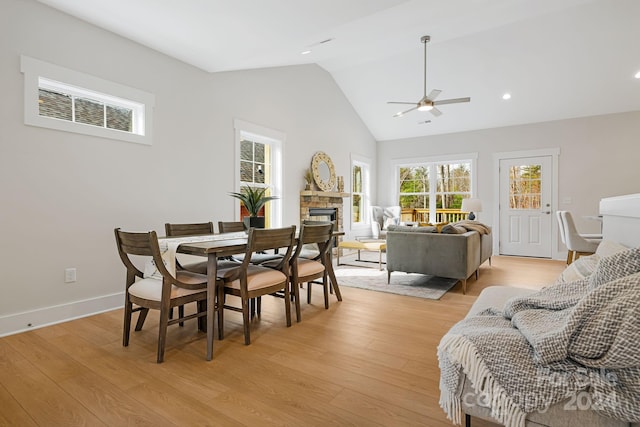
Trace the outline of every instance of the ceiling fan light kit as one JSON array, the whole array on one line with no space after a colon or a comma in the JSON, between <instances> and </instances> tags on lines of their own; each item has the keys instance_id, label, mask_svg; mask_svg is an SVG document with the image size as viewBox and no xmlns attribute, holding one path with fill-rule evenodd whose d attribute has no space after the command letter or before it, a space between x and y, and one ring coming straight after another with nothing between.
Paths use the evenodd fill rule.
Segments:
<instances>
[{"instance_id":1,"label":"ceiling fan light kit","mask_svg":"<svg viewBox=\"0 0 640 427\"><path fill-rule=\"evenodd\" d=\"M470 102L470 97L451 99L435 101L441 92L441 90L433 89L427 96L427 81L426 77L427 57L427 44L430 40L430 36L425 34L420 40L424 45L424 84L423 97L417 102L411 102L389 101L388 104L402 104L415 105L415 106L407 110L399 112L393 115L393 117L402 117L407 113L414 110L423 111L430 111L433 116L439 116L443 113L438 109L434 107L438 105L459 103Z\"/></svg>"}]
</instances>

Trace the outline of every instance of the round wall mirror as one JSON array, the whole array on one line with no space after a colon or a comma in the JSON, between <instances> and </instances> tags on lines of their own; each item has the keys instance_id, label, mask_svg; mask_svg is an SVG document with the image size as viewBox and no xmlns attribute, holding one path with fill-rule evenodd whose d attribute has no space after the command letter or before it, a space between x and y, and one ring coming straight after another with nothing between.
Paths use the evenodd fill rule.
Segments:
<instances>
[{"instance_id":1,"label":"round wall mirror","mask_svg":"<svg viewBox=\"0 0 640 427\"><path fill-rule=\"evenodd\" d=\"M323 152L316 152L312 159L312 171L315 183L321 191L331 191L334 189L336 182L336 177L333 162L327 154Z\"/></svg>"}]
</instances>

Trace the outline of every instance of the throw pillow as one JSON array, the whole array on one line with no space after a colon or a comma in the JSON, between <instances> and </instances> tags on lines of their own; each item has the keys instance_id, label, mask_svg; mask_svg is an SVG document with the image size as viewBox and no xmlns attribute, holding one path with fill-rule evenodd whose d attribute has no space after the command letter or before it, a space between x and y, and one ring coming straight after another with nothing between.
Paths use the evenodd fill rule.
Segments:
<instances>
[{"instance_id":1,"label":"throw pillow","mask_svg":"<svg viewBox=\"0 0 640 427\"><path fill-rule=\"evenodd\" d=\"M383 226L382 230L387 230L390 225L398 225L399 221L399 218L385 217Z\"/></svg>"},{"instance_id":2,"label":"throw pillow","mask_svg":"<svg viewBox=\"0 0 640 427\"><path fill-rule=\"evenodd\" d=\"M609 240L603 240L598 246L596 250L595 254L601 257L606 257L625 250L629 249L629 248L619 243Z\"/></svg>"},{"instance_id":3,"label":"throw pillow","mask_svg":"<svg viewBox=\"0 0 640 427\"><path fill-rule=\"evenodd\" d=\"M605 283L610 282L623 277L640 272L640 248L633 248L619 252L607 257L601 257L594 272L589 278L589 285L591 289L596 288Z\"/></svg>"},{"instance_id":4,"label":"throw pillow","mask_svg":"<svg viewBox=\"0 0 640 427\"><path fill-rule=\"evenodd\" d=\"M443 234L462 234L466 233L467 230L463 227L451 224L447 224L442 227L440 231Z\"/></svg>"},{"instance_id":5,"label":"throw pillow","mask_svg":"<svg viewBox=\"0 0 640 427\"><path fill-rule=\"evenodd\" d=\"M450 223L448 222L440 222L442 223L430 224L427 225L431 226L436 227L436 232L441 233L442 228Z\"/></svg>"},{"instance_id":6,"label":"throw pillow","mask_svg":"<svg viewBox=\"0 0 640 427\"><path fill-rule=\"evenodd\" d=\"M555 281L556 284L563 283L569 283L588 277L595 271L597 264L601 257L596 254L593 255L580 257L566 268Z\"/></svg>"}]
</instances>

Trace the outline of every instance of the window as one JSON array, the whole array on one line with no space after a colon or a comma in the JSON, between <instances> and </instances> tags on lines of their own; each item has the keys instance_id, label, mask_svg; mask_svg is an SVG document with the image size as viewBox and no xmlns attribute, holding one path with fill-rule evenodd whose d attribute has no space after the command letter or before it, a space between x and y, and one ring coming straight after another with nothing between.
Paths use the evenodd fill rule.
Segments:
<instances>
[{"instance_id":1,"label":"window","mask_svg":"<svg viewBox=\"0 0 640 427\"><path fill-rule=\"evenodd\" d=\"M23 56L21 68L25 76L25 124L78 133L146 144L151 144L151 114L154 102L154 96L135 89L124 86Z\"/></svg>"},{"instance_id":2,"label":"window","mask_svg":"<svg viewBox=\"0 0 640 427\"><path fill-rule=\"evenodd\" d=\"M351 180L351 220L352 228L357 228L360 226L365 226L370 222L368 215L370 201L369 188L369 178L370 160L363 157L352 155L351 166L352 173Z\"/></svg>"},{"instance_id":3,"label":"window","mask_svg":"<svg viewBox=\"0 0 640 427\"><path fill-rule=\"evenodd\" d=\"M509 205L509 209L540 209L541 205L541 173L542 165L538 164L529 164L531 165L511 166L509 169L509 180L510 184Z\"/></svg>"},{"instance_id":4,"label":"window","mask_svg":"<svg viewBox=\"0 0 640 427\"><path fill-rule=\"evenodd\" d=\"M402 221L427 222L433 223L451 221L456 221L463 218L460 212L462 200L469 197L473 194L475 155L471 155L469 159L435 159L431 161L427 160L411 164L399 162L397 166L398 176L398 195L399 203L402 209Z\"/></svg>"},{"instance_id":5,"label":"window","mask_svg":"<svg viewBox=\"0 0 640 427\"><path fill-rule=\"evenodd\" d=\"M267 189L265 195L272 196L282 196L282 147L285 137L283 133L239 120L235 120L234 125L236 133L236 155L238 168L237 187L235 191L240 192L242 187L247 186ZM260 213L265 216L265 227L280 227L282 222L282 214L281 203L279 199L268 202ZM236 218L241 219L249 214L238 200L236 207Z\"/></svg>"}]
</instances>

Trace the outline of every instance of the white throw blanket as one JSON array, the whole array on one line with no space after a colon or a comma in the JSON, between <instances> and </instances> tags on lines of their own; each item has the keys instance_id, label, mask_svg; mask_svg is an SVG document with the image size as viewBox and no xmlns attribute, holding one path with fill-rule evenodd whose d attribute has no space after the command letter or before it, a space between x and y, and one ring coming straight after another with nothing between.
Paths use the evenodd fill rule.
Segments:
<instances>
[{"instance_id":1,"label":"white throw blanket","mask_svg":"<svg viewBox=\"0 0 640 427\"><path fill-rule=\"evenodd\" d=\"M244 232L235 232L231 233L225 233L213 235L208 235L188 236L169 238L158 238L159 248L162 256L163 262L169 273L175 277L176 271L176 253L179 246L184 243L189 243L209 241L237 239L246 238L247 234ZM162 279L162 275L158 270L152 258L145 263L144 274L144 278L149 278Z\"/></svg>"},{"instance_id":2,"label":"white throw blanket","mask_svg":"<svg viewBox=\"0 0 640 427\"><path fill-rule=\"evenodd\" d=\"M491 309L457 323L443 338L438 348L438 354L441 372L440 386L441 392L440 405L455 424L461 423L461 382L463 372L478 395L482 395L494 418L507 426L524 426L526 414L547 409L551 405L569 398L580 398L580 404L588 400L588 408L606 416L629 422L640 422L640 249L631 249L600 260L595 272L588 278L576 282L556 284L531 295L510 299L502 313Z\"/></svg>"}]
</instances>

